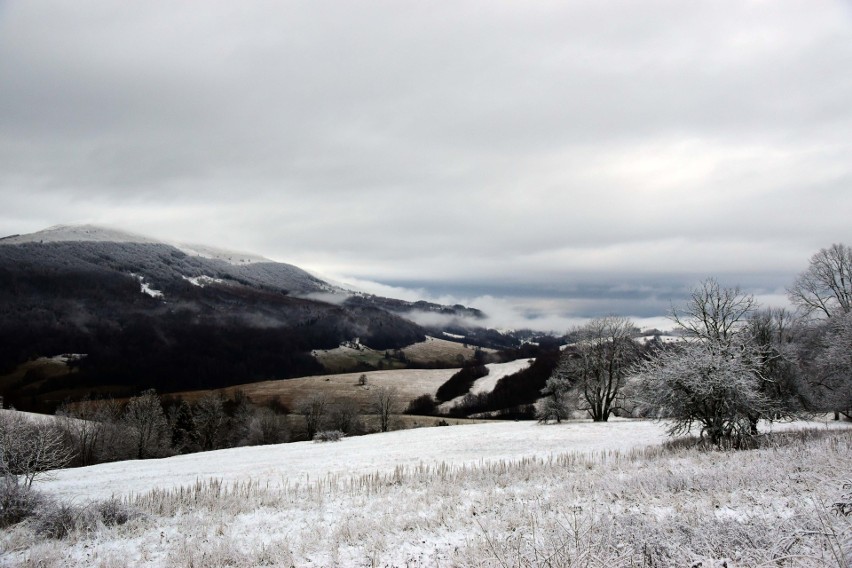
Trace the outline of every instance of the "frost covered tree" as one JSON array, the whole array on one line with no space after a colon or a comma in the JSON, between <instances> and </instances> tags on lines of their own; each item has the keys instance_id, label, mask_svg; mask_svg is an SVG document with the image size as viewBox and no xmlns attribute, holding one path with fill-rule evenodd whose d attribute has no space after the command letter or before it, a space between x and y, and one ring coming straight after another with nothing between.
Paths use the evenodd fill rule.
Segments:
<instances>
[{"instance_id":1,"label":"frost covered tree","mask_svg":"<svg viewBox=\"0 0 852 568\"><path fill-rule=\"evenodd\" d=\"M799 362L813 391L814 407L819 410L835 412L835 419L839 419L842 414L852 419L852 313L835 316L825 321L813 322L807 328L803 339L799 345Z\"/></svg>"},{"instance_id":2,"label":"frost covered tree","mask_svg":"<svg viewBox=\"0 0 852 568\"><path fill-rule=\"evenodd\" d=\"M562 371L557 367L552 376L548 378L541 392L545 397L539 403L536 417L540 423L547 423L552 420L558 423L565 419L569 418L572 410L577 404L570 404L570 395L572 388L572 384L565 374L563 369Z\"/></svg>"},{"instance_id":3,"label":"frost covered tree","mask_svg":"<svg viewBox=\"0 0 852 568\"><path fill-rule=\"evenodd\" d=\"M737 445L753 433L752 416L769 414L773 407L772 401L761 390L758 355L745 344L722 350L706 341L681 344L661 351L639 365L636 377L641 386L640 401L658 417L670 419L669 435L680 435L688 433L698 426L700 435L716 446L727 440Z\"/></svg>"},{"instance_id":4,"label":"frost covered tree","mask_svg":"<svg viewBox=\"0 0 852 568\"><path fill-rule=\"evenodd\" d=\"M3 483L30 487L37 477L49 475L49 471L65 467L73 457L73 449L67 444L61 429L54 422L40 422L13 411L0 413L0 477Z\"/></svg>"},{"instance_id":5,"label":"frost covered tree","mask_svg":"<svg viewBox=\"0 0 852 568\"><path fill-rule=\"evenodd\" d=\"M759 359L759 368L760 390L775 403L775 418L792 417L812 404L810 389L804 380L798 361L798 342L802 327L791 312L783 308L756 309L750 316L744 331L756 350L756 355ZM760 417L754 415L753 420L755 424Z\"/></svg>"},{"instance_id":6,"label":"frost covered tree","mask_svg":"<svg viewBox=\"0 0 852 568\"><path fill-rule=\"evenodd\" d=\"M752 295L743 293L739 287L728 288L722 286L713 278L708 278L691 290L689 299L681 309L672 309L671 318L678 327L692 337L702 340L721 347L730 344L734 336L745 324L753 312L758 308Z\"/></svg>"},{"instance_id":7,"label":"frost covered tree","mask_svg":"<svg viewBox=\"0 0 852 568\"><path fill-rule=\"evenodd\" d=\"M207 393L191 406L191 413L194 432L199 448L203 451L218 449L224 446L228 417L225 411L223 396L219 393Z\"/></svg>"},{"instance_id":8,"label":"frost covered tree","mask_svg":"<svg viewBox=\"0 0 852 568\"><path fill-rule=\"evenodd\" d=\"M808 380L814 388L820 408L834 410L836 420L842 412L849 417L852 412L852 363L849 356L852 351L852 270L852 248L842 244L833 244L829 247L822 249L812 256L807 269L801 273L788 291L789 298L800 310L804 316L814 318L802 347L801 365L806 371Z\"/></svg>"},{"instance_id":9,"label":"frost covered tree","mask_svg":"<svg viewBox=\"0 0 852 568\"><path fill-rule=\"evenodd\" d=\"M789 299L807 315L818 315L829 318L852 311L852 248L842 244L833 244L829 247L822 249L811 257L808 268L798 276L794 283L788 290Z\"/></svg>"},{"instance_id":10,"label":"frost covered tree","mask_svg":"<svg viewBox=\"0 0 852 568\"><path fill-rule=\"evenodd\" d=\"M757 433L757 423L760 418L773 419L784 407L780 399L772 395L771 379L764 374L768 351L756 339L747 326L757 307L753 297L736 288L724 288L713 278L704 281L692 291L686 304L680 311L673 311L672 319L692 338L688 342L658 351L638 366L636 379L639 402L652 414L672 420L670 435L684 434L700 424L700 435L718 446L724 439L738 446L746 437Z\"/></svg>"},{"instance_id":11,"label":"frost covered tree","mask_svg":"<svg viewBox=\"0 0 852 568\"><path fill-rule=\"evenodd\" d=\"M114 450L114 444L117 431L116 422L120 415L120 406L112 399L96 400L87 397L75 403L63 403L57 410L56 414L60 419L59 425L65 432L71 443L75 448L75 463L84 466L92 465L106 460Z\"/></svg>"},{"instance_id":12,"label":"frost covered tree","mask_svg":"<svg viewBox=\"0 0 852 568\"><path fill-rule=\"evenodd\" d=\"M131 398L124 410L122 417L122 424L126 429L133 443L135 458L140 459L163 457L169 453L171 434L169 424L158 396L154 389L149 389L137 396Z\"/></svg>"},{"instance_id":13,"label":"frost covered tree","mask_svg":"<svg viewBox=\"0 0 852 568\"><path fill-rule=\"evenodd\" d=\"M556 373L550 378L554 379L547 388L551 393L549 402L545 401L545 406L556 412L558 406L575 405L577 409L586 411L594 421L607 421L612 413L621 407L624 387L632 366L639 358L640 348L633 338L636 326L627 318L610 316L595 319L580 328L573 334L578 340L562 354Z\"/></svg>"}]
</instances>

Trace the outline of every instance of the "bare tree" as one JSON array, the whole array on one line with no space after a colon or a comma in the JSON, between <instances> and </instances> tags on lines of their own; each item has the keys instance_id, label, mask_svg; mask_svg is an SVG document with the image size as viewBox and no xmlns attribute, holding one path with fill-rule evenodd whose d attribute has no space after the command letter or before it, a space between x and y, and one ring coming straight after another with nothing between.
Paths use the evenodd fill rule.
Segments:
<instances>
[{"instance_id":1,"label":"bare tree","mask_svg":"<svg viewBox=\"0 0 852 568\"><path fill-rule=\"evenodd\" d=\"M299 405L298 412L304 417L307 435L308 439L313 439L316 433L320 430L327 411L328 401L325 395L319 394L314 394Z\"/></svg>"},{"instance_id":2,"label":"bare tree","mask_svg":"<svg viewBox=\"0 0 852 568\"><path fill-rule=\"evenodd\" d=\"M689 300L681 310L672 309L671 318L677 326L694 337L709 341L714 345L725 346L730 343L735 333L740 330L757 306L753 296L742 292L739 287L727 288L722 286L713 278L708 278L691 291Z\"/></svg>"},{"instance_id":3,"label":"bare tree","mask_svg":"<svg viewBox=\"0 0 852 568\"><path fill-rule=\"evenodd\" d=\"M807 315L817 314L829 318L852 311L852 248L842 244L833 244L829 247L822 249L811 257L808 268L798 276L794 283L788 291L789 299Z\"/></svg>"},{"instance_id":4,"label":"bare tree","mask_svg":"<svg viewBox=\"0 0 852 568\"><path fill-rule=\"evenodd\" d=\"M254 409L249 424L247 436L245 443L251 445L276 444L289 441L289 427L286 415L277 414L270 408L263 407Z\"/></svg>"},{"instance_id":5,"label":"bare tree","mask_svg":"<svg viewBox=\"0 0 852 568\"><path fill-rule=\"evenodd\" d=\"M392 387L379 387L373 394L373 398L371 407L373 412L377 414L379 418L381 432L385 432L389 431L391 417L397 410L398 403L397 398L397 390Z\"/></svg>"},{"instance_id":6,"label":"bare tree","mask_svg":"<svg viewBox=\"0 0 852 568\"><path fill-rule=\"evenodd\" d=\"M193 425L198 444L202 451L214 450L223 447L228 417L224 409L224 399L219 392L204 394L191 408Z\"/></svg>"},{"instance_id":7,"label":"bare tree","mask_svg":"<svg viewBox=\"0 0 852 568\"><path fill-rule=\"evenodd\" d=\"M27 417L15 411L3 411L0 415L0 476L5 482L29 488L37 477L48 477L51 471L64 467L69 463L73 456L73 450L65 441L62 430L53 422L38 421Z\"/></svg>"},{"instance_id":8,"label":"bare tree","mask_svg":"<svg viewBox=\"0 0 852 568\"><path fill-rule=\"evenodd\" d=\"M80 401L73 403L67 402L62 404L56 412L57 416L61 418L60 425L70 437L71 442L75 448L75 462L82 466L92 465L106 460L108 456L113 450L109 448L111 440L110 434L114 431L116 422L120 415L120 407L113 399L95 400L87 397Z\"/></svg>"},{"instance_id":9,"label":"bare tree","mask_svg":"<svg viewBox=\"0 0 852 568\"><path fill-rule=\"evenodd\" d=\"M802 376L801 370L797 362L797 348L796 343L801 327L791 312L783 308L765 308L753 312L744 331L754 347L759 361L759 369L758 376L761 392L775 403L775 418L792 417L811 406L809 389ZM760 416L753 416L752 419L755 430Z\"/></svg>"},{"instance_id":10,"label":"bare tree","mask_svg":"<svg viewBox=\"0 0 852 568\"><path fill-rule=\"evenodd\" d=\"M351 399L342 399L336 401L332 406L329 418L331 428L338 430L347 435L355 433L362 428L360 417L360 409L357 403Z\"/></svg>"},{"instance_id":11,"label":"bare tree","mask_svg":"<svg viewBox=\"0 0 852 568\"><path fill-rule=\"evenodd\" d=\"M571 392L565 395L578 400L577 408L586 411L594 421L607 421L612 413L620 407L622 391L631 367L639 359L640 349L632 337L636 327L628 318L610 316L592 320L574 333L579 340L562 355L555 377L560 374L564 377L560 384L552 383L556 393L570 381L572 387Z\"/></svg>"},{"instance_id":12,"label":"bare tree","mask_svg":"<svg viewBox=\"0 0 852 568\"><path fill-rule=\"evenodd\" d=\"M840 413L852 419L852 313L835 316L821 322L811 322L798 345L799 351L799 363L807 379L808 384L813 388L814 407L823 411L834 411L836 421L840 419Z\"/></svg>"},{"instance_id":13,"label":"bare tree","mask_svg":"<svg viewBox=\"0 0 852 568\"><path fill-rule=\"evenodd\" d=\"M154 389L149 389L137 396L131 398L125 408L122 418L122 423L127 429L134 443L136 459L143 459L161 457L167 454L170 448L170 439L171 435L169 425L158 396Z\"/></svg>"}]
</instances>

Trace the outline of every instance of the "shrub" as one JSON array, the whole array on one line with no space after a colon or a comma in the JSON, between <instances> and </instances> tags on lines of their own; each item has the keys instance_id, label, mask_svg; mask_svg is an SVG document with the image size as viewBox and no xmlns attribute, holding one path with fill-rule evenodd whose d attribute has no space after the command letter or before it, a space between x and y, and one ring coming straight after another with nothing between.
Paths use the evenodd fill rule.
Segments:
<instances>
[{"instance_id":1,"label":"shrub","mask_svg":"<svg viewBox=\"0 0 852 568\"><path fill-rule=\"evenodd\" d=\"M102 523L107 526L116 526L123 525L132 520L141 517L142 513L138 510L130 506L115 498L96 503L94 507L96 513Z\"/></svg>"},{"instance_id":2,"label":"shrub","mask_svg":"<svg viewBox=\"0 0 852 568\"><path fill-rule=\"evenodd\" d=\"M432 396L428 394L423 394L410 401L405 411L405 414L414 415L432 415L435 413L436 403Z\"/></svg>"},{"instance_id":3,"label":"shrub","mask_svg":"<svg viewBox=\"0 0 852 568\"><path fill-rule=\"evenodd\" d=\"M326 430L317 432L313 438L314 442L335 442L339 441L344 437L344 433L339 430Z\"/></svg>"},{"instance_id":4,"label":"shrub","mask_svg":"<svg viewBox=\"0 0 852 568\"><path fill-rule=\"evenodd\" d=\"M35 514L36 510L43 504L44 500L41 494L22 484L17 484L8 479L2 479L0 483L0 528L4 528L17 523Z\"/></svg>"},{"instance_id":5,"label":"shrub","mask_svg":"<svg viewBox=\"0 0 852 568\"><path fill-rule=\"evenodd\" d=\"M32 528L37 535L48 538L62 539L77 531L94 531L98 525L99 517L94 508L80 507L67 502L60 502L46 501L39 509L33 517Z\"/></svg>"}]
</instances>

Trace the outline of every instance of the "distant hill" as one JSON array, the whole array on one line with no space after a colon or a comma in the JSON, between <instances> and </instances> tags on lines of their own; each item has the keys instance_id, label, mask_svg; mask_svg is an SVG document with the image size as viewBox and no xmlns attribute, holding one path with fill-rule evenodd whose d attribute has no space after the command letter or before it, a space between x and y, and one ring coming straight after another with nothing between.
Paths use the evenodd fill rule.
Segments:
<instances>
[{"instance_id":1,"label":"distant hill","mask_svg":"<svg viewBox=\"0 0 852 568\"><path fill-rule=\"evenodd\" d=\"M342 343L355 340L375 350L393 350L425 339L426 330L406 316L413 312L434 311L450 316L453 323L482 315L462 306L451 307L394 300L346 291L297 267L253 255L197 245L171 244L101 226L57 226L30 235L16 235L0 239L0 394L21 409L47 410L67 396L103 390L122 395L152 387L164 392L202 388L214 388L260 380L278 379L321 373L323 368L311 354L312 349L333 349ZM24 362L70 353L84 356L68 358L71 372L63 375L34 366L22 373L14 373Z\"/></svg>"}]
</instances>

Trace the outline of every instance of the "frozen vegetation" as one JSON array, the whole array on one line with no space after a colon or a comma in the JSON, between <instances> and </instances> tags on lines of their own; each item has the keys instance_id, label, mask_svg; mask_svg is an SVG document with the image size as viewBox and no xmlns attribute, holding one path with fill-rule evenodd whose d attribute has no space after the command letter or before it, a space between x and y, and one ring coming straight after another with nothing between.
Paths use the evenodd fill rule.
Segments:
<instances>
[{"instance_id":1,"label":"frozen vegetation","mask_svg":"<svg viewBox=\"0 0 852 568\"><path fill-rule=\"evenodd\" d=\"M622 566L848 566L852 558L852 517L843 515L838 505L851 500L852 429L842 423L780 424L761 449L734 452L697 450L685 444L663 444L665 425L647 421L617 421L608 423L571 422L547 426L528 423L502 423L402 431L322 443L305 443L227 450L164 459L107 464L63 471L39 489L76 507L70 532L62 539L44 537L45 519L28 521L6 531L0 541L2 566ZM107 527L91 513L93 500L101 503L99 510L124 510L123 524Z\"/></svg>"}]
</instances>

